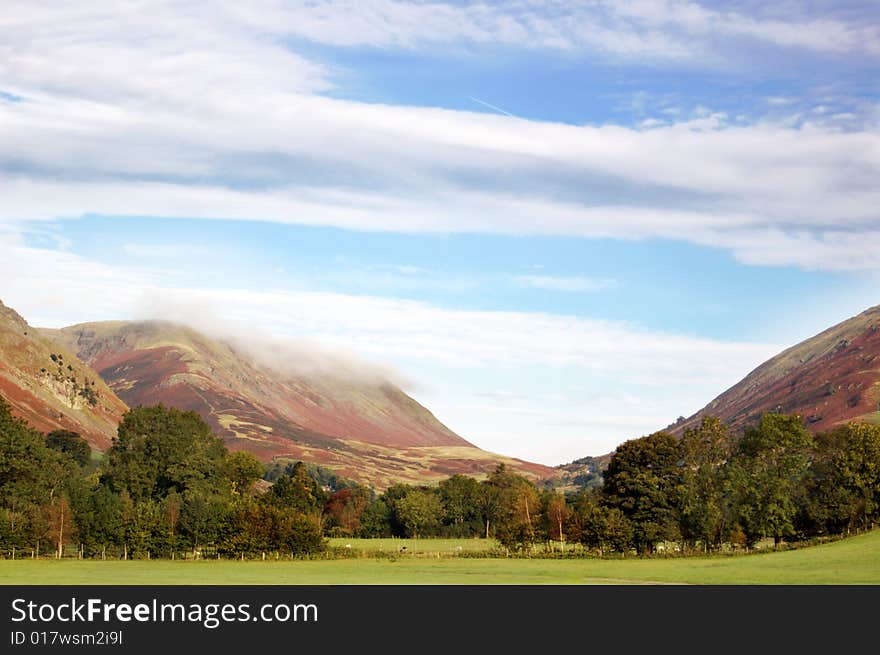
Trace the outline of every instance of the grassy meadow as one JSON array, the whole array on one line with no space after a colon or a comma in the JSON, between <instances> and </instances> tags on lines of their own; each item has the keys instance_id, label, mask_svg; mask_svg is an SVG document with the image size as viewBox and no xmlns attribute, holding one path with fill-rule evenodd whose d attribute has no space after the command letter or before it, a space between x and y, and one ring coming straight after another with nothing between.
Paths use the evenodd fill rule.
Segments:
<instances>
[{"instance_id":1,"label":"grassy meadow","mask_svg":"<svg viewBox=\"0 0 880 655\"><path fill-rule=\"evenodd\" d=\"M342 559L285 561L179 561L9 560L0 561L0 585L48 584L205 584L336 585L359 584L790 584L880 584L880 530L836 542L794 550L733 556L638 559L524 559L456 557L457 549L487 550L485 540L334 540L332 545L344 547L347 542L365 552L371 546L375 555ZM403 544L407 546L405 553L389 557L390 550L396 553Z\"/></svg>"},{"instance_id":2,"label":"grassy meadow","mask_svg":"<svg viewBox=\"0 0 880 655\"><path fill-rule=\"evenodd\" d=\"M500 545L493 539L461 538L426 538L422 539L402 538L329 538L330 548L344 548L349 547L353 550L367 554L376 553L407 553L421 555L427 555L439 553L443 555L451 555L462 552L474 553L490 551Z\"/></svg>"}]
</instances>

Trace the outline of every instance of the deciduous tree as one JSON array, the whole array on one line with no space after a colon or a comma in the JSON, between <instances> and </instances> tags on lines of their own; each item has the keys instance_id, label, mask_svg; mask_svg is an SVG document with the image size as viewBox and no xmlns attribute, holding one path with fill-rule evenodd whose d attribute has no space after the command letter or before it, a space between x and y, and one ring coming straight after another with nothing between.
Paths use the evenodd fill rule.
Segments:
<instances>
[{"instance_id":1,"label":"deciduous tree","mask_svg":"<svg viewBox=\"0 0 880 655\"><path fill-rule=\"evenodd\" d=\"M678 541L680 536L678 525L678 509L680 489L679 449L677 439L664 432L659 432L648 436L628 441L617 448L604 474L603 494L609 506L621 510L632 525L635 545L639 552L651 552L660 541Z\"/></svg>"},{"instance_id":2,"label":"deciduous tree","mask_svg":"<svg viewBox=\"0 0 880 655\"><path fill-rule=\"evenodd\" d=\"M777 545L783 538L795 535L795 519L799 509L798 500L805 495L805 479L809 470L813 438L803 425L800 417L775 414L765 414L758 425L747 428L743 437L738 443L729 468L729 477L738 520L746 536L749 547L764 537L772 537Z\"/></svg>"}]
</instances>

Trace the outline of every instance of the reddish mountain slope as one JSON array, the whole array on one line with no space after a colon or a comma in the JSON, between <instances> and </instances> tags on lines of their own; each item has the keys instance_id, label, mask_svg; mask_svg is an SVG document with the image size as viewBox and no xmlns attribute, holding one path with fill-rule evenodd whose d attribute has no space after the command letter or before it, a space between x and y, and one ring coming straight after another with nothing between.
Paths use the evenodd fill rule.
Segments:
<instances>
[{"instance_id":1,"label":"reddish mountain slope","mask_svg":"<svg viewBox=\"0 0 880 655\"><path fill-rule=\"evenodd\" d=\"M129 406L160 404L197 411L233 449L245 449L266 460L275 457L301 459L332 467L349 477L384 487L396 481L428 482L459 472L473 474L485 473L501 460L513 468L535 476L544 476L550 469L481 451L445 427L426 409L391 383L360 379L340 373L300 375L280 372L284 362L271 367L259 363L236 347L175 324L148 321L91 323L43 333L67 345L90 364Z\"/></svg>"},{"instance_id":2,"label":"reddish mountain slope","mask_svg":"<svg viewBox=\"0 0 880 655\"><path fill-rule=\"evenodd\" d=\"M83 363L67 349L45 338L14 311L0 302L0 396L10 404L15 415L26 420L33 427L44 432L60 429L74 430L84 436L92 447L99 450L107 447L116 433L117 424L127 407L105 384L97 373Z\"/></svg>"},{"instance_id":3,"label":"reddish mountain slope","mask_svg":"<svg viewBox=\"0 0 880 655\"><path fill-rule=\"evenodd\" d=\"M879 305L785 351L758 367L738 384L726 391L695 415L671 428L674 433L680 434L688 427L695 425L703 415L716 415L737 430L757 421L761 414L771 412L802 415L813 432L824 431L840 423L855 420L880 422L880 309Z\"/></svg>"}]
</instances>

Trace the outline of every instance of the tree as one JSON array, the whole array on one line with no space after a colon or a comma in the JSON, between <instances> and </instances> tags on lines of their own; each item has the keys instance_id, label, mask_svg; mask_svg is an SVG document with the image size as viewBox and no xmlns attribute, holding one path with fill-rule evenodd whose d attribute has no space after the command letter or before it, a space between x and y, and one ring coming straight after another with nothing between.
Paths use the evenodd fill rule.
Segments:
<instances>
[{"instance_id":1,"label":"tree","mask_svg":"<svg viewBox=\"0 0 880 655\"><path fill-rule=\"evenodd\" d=\"M81 466L85 466L90 462L91 456L91 450L86 440L77 433L69 430L55 430L47 434L46 439L46 444L48 448L67 454L76 462Z\"/></svg>"},{"instance_id":2,"label":"tree","mask_svg":"<svg viewBox=\"0 0 880 655\"><path fill-rule=\"evenodd\" d=\"M174 560L178 544L178 537L177 530L181 515L182 503L182 499L180 495L176 493L170 493L164 500L162 506L163 514L163 518L167 527L167 539L169 552L172 560Z\"/></svg>"},{"instance_id":3,"label":"tree","mask_svg":"<svg viewBox=\"0 0 880 655\"><path fill-rule=\"evenodd\" d=\"M678 525L678 509L680 490L679 449L677 439L664 432L659 432L648 436L628 441L617 448L604 474L604 485L602 490L607 506L621 510L632 525L634 543L639 553L652 552L658 543L664 541L677 541L680 536Z\"/></svg>"},{"instance_id":4,"label":"tree","mask_svg":"<svg viewBox=\"0 0 880 655\"><path fill-rule=\"evenodd\" d=\"M564 544L566 539L565 528L570 513L564 497L557 492L548 491L543 498L543 512L547 535L549 539L561 542L564 549Z\"/></svg>"},{"instance_id":5,"label":"tree","mask_svg":"<svg viewBox=\"0 0 880 655\"><path fill-rule=\"evenodd\" d=\"M63 495L57 495L47 508L46 516L47 518L46 537L55 544L56 555L58 559L62 559L64 546L73 541L74 533L73 513L67 498Z\"/></svg>"},{"instance_id":6,"label":"tree","mask_svg":"<svg viewBox=\"0 0 880 655\"><path fill-rule=\"evenodd\" d=\"M372 493L370 489L361 485L353 487L342 488L331 495L324 507L323 513L329 520L330 526L338 529L342 534L350 536L355 534L361 529L361 519L372 499Z\"/></svg>"},{"instance_id":7,"label":"tree","mask_svg":"<svg viewBox=\"0 0 880 655\"><path fill-rule=\"evenodd\" d=\"M9 406L0 397L0 503L7 504L17 501L23 501L41 504L50 502L56 493L71 476L70 460L59 453L48 448L42 435L29 427L25 422L12 416Z\"/></svg>"},{"instance_id":8,"label":"tree","mask_svg":"<svg viewBox=\"0 0 880 655\"><path fill-rule=\"evenodd\" d=\"M417 488L412 490L397 502L396 509L398 517L405 529L407 536L417 538L429 531L439 526L443 513L441 501L437 494L431 491Z\"/></svg>"},{"instance_id":9,"label":"tree","mask_svg":"<svg viewBox=\"0 0 880 655\"><path fill-rule=\"evenodd\" d=\"M162 510L159 502L151 499L146 499L130 506L126 518L125 526L126 530L126 558L129 554L150 559L155 552L161 552L161 544L164 539L165 533L162 516Z\"/></svg>"},{"instance_id":10,"label":"tree","mask_svg":"<svg viewBox=\"0 0 880 655\"><path fill-rule=\"evenodd\" d=\"M183 493L189 491L218 492L227 490L231 483L221 473L225 464L226 450L221 440L213 435L209 426L194 412L186 412L158 405L153 407L139 407L129 410L123 417L114 440L103 461L103 478L116 492L126 490L135 502L148 498L160 500L170 492Z\"/></svg>"},{"instance_id":11,"label":"tree","mask_svg":"<svg viewBox=\"0 0 880 655\"><path fill-rule=\"evenodd\" d=\"M485 498L492 499L496 526L495 537L506 548L513 550L527 550L537 538L540 519L540 497L536 488L530 481L522 476L508 472L503 464L499 464L486 480Z\"/></svg>"},{"instance_id":12,"label":"tree","mask_svg":"<svg viewBox=\"0 0 880 655\"><path fill-rule=\"evenodd\" d=\"M623 511L615 507L609 507L604 504L606 501L599 491L594 489L580 491L573 499L568 529L574 538L588 548L595 549L604 555L610 550L626 554L633 546L633 526Z\"/></svg>"},{"instance_id":13,"label":"tree","mask_svg":"<svg viewBox=\"0 0 880 655\"><path fill-rule=\"evenodd\" d=\"M804 495L806 477L810 467L810 455L813 445L813 438L803 425L800 417L766 413L761 419L759 424L746 429L743 437L738 443L728 470L731 488L734 498L736 515L750 547L763 537L772 537L777 545L783 538L795 535L795 519L799 509L799 498Z\"/></svg>"},{"instance_id":14,"label":"tree","mask_svg":"<svg viewBox=\"0 0 880 655\"><path fill-rule=\"evenodd\" d=\"M325 502L325 496L315 481L309 474L305 464L297 462L289 471L276 479L266 496L266 501L275 503L303 514L319 514Z\"/></svg>"},{"instance_id":15,"label":"tree","mask_svg":"<svg viewBox=\"0 0 880 655\"><path fill-rule=\"evenodd\" d=\"M503 493L502 488L488 480L484 480L480 485L480 491L477 501L481 521L485 528L484 537L489 540L491 534L491 528L495 527L503 518L505 511L503 504Z\"/></svg>"},{"instance_id":16,"label":"tree","mask_svg":"<svg viewBox=\"0 0 880 655\"><path fill-rule=\"evenodd\" d=\"M238 451L227 455L224 465L225 474L231 483L233 494L246 495L252 492L254 484L261 478L264 472L264 466L253 454L243 451Z\"/></svg>"},{"instance_id":17,"label":"tree","mask_svg":"<svg viewBox=\"0 0 880 655\"><path fill-rule=\"evenodd\" d=\"M75 520L84 549L87 554L100 554L103 560L106 556L107 547L121 547L124 540L123 505L120 497L104 485L97 485L93 488L87 488L77 495L74 510Z\"/></svg>"},{"instance_id":18,"label":"tree","mask_svg":"<svg viewBox=\"0 0 880 655\"><path fill-rule=\"evenodd\" d=\"M362 515L360 521L360 525L359 536L371 538L386 537L392 536L391 518L392 513L390 508L383 498L378 498L373 501L367 506Z\"/></svg>"},{"instance_id":19,"label":"tree","mask_svg":"<svg viewBox=\"0 0 880 655\"><path fill-rule=\"evenodd\" d=\"M816 436L816 450L809 496L809 515L822 532L848 533L855 529L868 530L880 519L880 426L863 423L851 423Z\"/></svg>"},{"instance_id":20,"label":"tree","mask_svg":"<svg viewBox=\"0 0 880 655\"><path fill-rule=\"evenodd\" d=\"M50 517L49 508L65 490L73 475L74 464L71 458L47 447L43 435L29 427L25 422L12 416L9 405L0 397L0 509L3 513L3 518L6 546L12 549L29 547L37 549L49 530L47 521Z\"/></svg>"},{"instance_id":21,"label":"tree","mask_svg":"<svg viewBox=\"0 0 880 655\"><path fill-rule=\"evenodd\" d=\"M406 536L406 530L398 514L397 508L399 501L408 495L415 487L400 483L396 483L385 490L381 497L383 501L388 507L390 512L389 519L391 532L393 536L401 537Z\"/></svg>"},{"instance_id":22,"label":"tree","mask_svg":"<svg viewBox=\"0 0 880 655\"><path fill-rule=\"evenodd\" d=\"M480 521L480 508L479 504L480 488L479 482L473 478L457 474L440 482L438 488L446 520L452 524L453 528L452 532L454 536L464 536L473 532L471 524Z\"/></svg>"},{"instance_id":23,"label":"tree","mask_svg":"<svg viewBox=\"0 0 880 655\"><path fill-rule=\"evenodd\" d=\"M322 535L320 524L315 519L296 512L286 510L284 517L283 543L292 556L304 555L321 552L326 549L326 543Z\"/></svg>"},{"instance_id":24,"label":"tree","mask_svg":"<svg viewBox=\"0 0 880 655\"><path fill-rule=\"evenodd\" d=\"M182 501L179 518L180 536L185 540L185 544L196 554L204 547L215 543L220 536L221 526L225 523L226 514L232 509L227 497L217 494L205 493L198 491L191 491L182 495Z\"/></svg>"},{"instance_id":25,"label":"tree","mask_svg":"<svg viewBox=\"0 0 880 655\"><path fill-rule=\"evenodd\" d=\"M730 514L725 493L724 467L731 455L731 441L726 427L717 417L705 416L698 427L686 430L680 443L682 464L681 505L681 530L683 538L692 546L699 541L706 551L721 545L730 521Z\"/></svg>"}]
</instances>

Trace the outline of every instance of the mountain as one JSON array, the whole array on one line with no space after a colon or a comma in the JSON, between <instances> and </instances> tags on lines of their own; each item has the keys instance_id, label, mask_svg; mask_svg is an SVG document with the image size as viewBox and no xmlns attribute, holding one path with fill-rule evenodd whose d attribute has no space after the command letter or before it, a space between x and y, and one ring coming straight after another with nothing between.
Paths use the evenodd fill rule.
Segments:
<instances>
[{"instance_id":1,"label":"mountain","mask_svg":"<svg viewBox=\"0 0 880 655\"><path fill-rule=\"evenodd\" d=\"M312 462L335 469L341 475L382 488L395 482L430 483L456 473L481 475L502 461L512 469L534 477L545 477L551 469L482 451L446 427L425 408L393 384L376 377L353 374L345 371L297 373L290 353L276 352L276 362L249 354L246 343L235 344L209 337L188 327L162 321L86 323L58 330L43 330L43 334L65 345L100 374L109 387L130 406L162 404L199 413L232 450L247 450L265 461L275 458Z\"/></svg>"},{"instance_id":2,"label":"mountain","mask_svg":"<svg viewBox=\"0 0 880 655\"><path fill-rule=\"evenodd\" d=\"M740 382L726 391L693 416L669 427L670 431L679 435L686 429L696 425L704 414L717 416L737 431L757 421L761 414L770 412L802 415L812 431L821 432L845 422L857 420L880 422L880 306L870 309L788 349L761 365Z\"/></svg>"},{"instance_id":3,"label":"mountain","mask_svg":"<svg viewBox=\"0 0 880 655\"><path fill-rule=\"evenodd\" d=\"M80 433L94 449L101 450L107 447L116 433L117 425L127 407L107 386L98 374L76 357L70 350L51 341L34 329L17 313L0 302L0 396L10 404L15 415L26 420L33 427L44 432L60 429L67 429Z\"/></svg>"}]
</instances>

